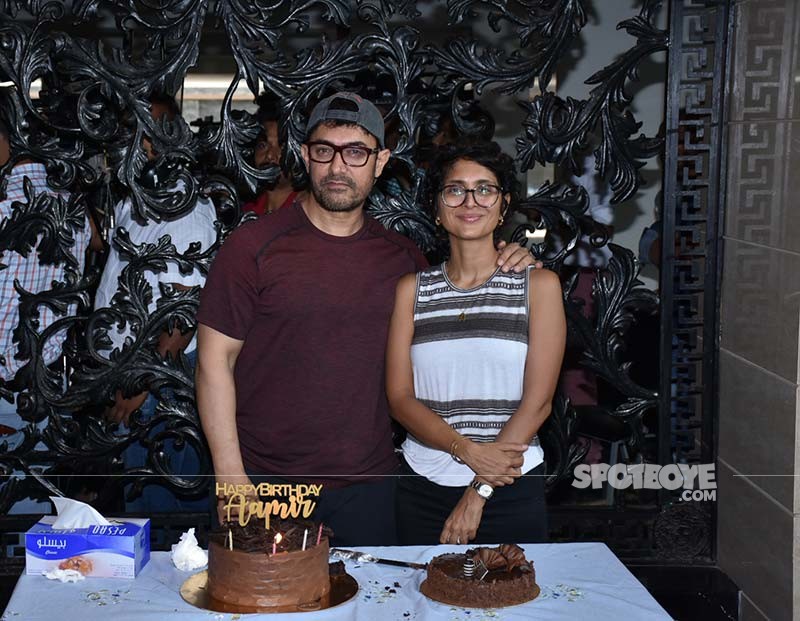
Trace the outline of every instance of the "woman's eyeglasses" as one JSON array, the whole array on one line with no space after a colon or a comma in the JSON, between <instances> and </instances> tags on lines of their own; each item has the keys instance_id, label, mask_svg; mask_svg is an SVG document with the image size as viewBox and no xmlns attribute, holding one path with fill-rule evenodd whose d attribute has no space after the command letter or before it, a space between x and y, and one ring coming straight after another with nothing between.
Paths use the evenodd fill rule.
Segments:
<instances>
[{"instance_id":1,"label":"woman's eyeglasses","mask_svg":"<svg viewBox=\"0 0 800 621\"><path fill-rule=\"evenodd\" d=\"M461 206L465 202L466 198L470 192L473 196L474 201L479 207L488 208L494 206L503 189L496 185L490 184L479 184L474 188L468 189L461 185L457 184L444 185L440 192L441 197L444 204L449 207L454 208Z\"/></svg>"},{"instance_id":2,"label":"woman's eyeglasses","mask_svg":"<svg viewBox=\"0 0 800 621\"><path fill-rule=\"evenodd\" d=\"M349 166L356 167L361 167L365 165L372 154L378 153L381 149L352 145L345 145L339 146L324 142L313 142L307 144L310 159L315 162L320 163L330 163L334 158L337 153L339 153L344 163Z\"/></svg>"}]
</instances>

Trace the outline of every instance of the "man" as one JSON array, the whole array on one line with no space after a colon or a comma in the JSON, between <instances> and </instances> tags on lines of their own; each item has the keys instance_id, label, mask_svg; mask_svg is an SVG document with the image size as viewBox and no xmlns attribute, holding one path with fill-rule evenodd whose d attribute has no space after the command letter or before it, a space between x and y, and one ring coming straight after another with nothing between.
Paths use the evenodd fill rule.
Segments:
<instances>
[{"instance_id":1,"label":"man","mask_svg":"<svg viewBox=\"0 0 800 621\"><path fill-rule=\"evenodd\" d=\"M313 518L333 528L335 545L392 545L396 540L394 513L394 475L398 466L394 451L384 384L385 345L397 279L427 266L424 258L410 240L388 230L363 212L367 197L391 155L385 147L383 118L373 104L352 93L339 93L321 101L311 113L302 154L309 175L310 191L290 207L239 228L224 244L212 266L198 313L199 356L196 381L199 413L211 452L218 484L305 482L324 484ZM520 251L515 258L530 264L528 252ZM507 249L498 262L506 262L513 251Z\"/></svg>"},{"instance_id":2,"label":"man","mask_svg":"<svg viewBox=\"0 0 800 621\"><path fill-rule=\"evenodd\" d=\"M279 141L279 115L274 97L270 97L265 93L258 99L259 107L256 117L261 125L262 129L255 146L253 157L254 166L260 169L270 165L280 166L282 151ZM282 171L273 185L264 191L253 201L242 206L245 211L251 211L259 215L270 214L282 208L292 205L297 195L291 181Z\"/></svg>"},{"instance_id":3,"label":"man","mask_svg":"<svg viewBox=\"0 0 800 621\"><path fill-rule=\"evenodd\" d=\"M150 220L142 226L134 217L130 198L115 205L115 222L117 229L113 232L108 257L96 295L95 308L111 307L113 297L118 291L120 273L129 264L112 242L117 230L124 227L134 244L155 243L165 235L169 235L178 252L185 253L192 242L199 242L204 250L216 242L214 223L216 216L213 205L208 199L200 198L189 212L175 219ZM206 510L207 502L204 498L194 502L179 500L163 488L153 485L145 487L141 497L127 503L126 510L148 513L187 510ZM145 271L144 275L151 288L152 297L147 308L153 313L161 296L160 283L172 285L176 289L185 289L204 284L204 275L196 269L189 275L182 274L177 265L168 262L166 271L160 272ZM154 414L158 400L147 392L126 397L117 389L114 402L105 412L107 419L128 426L131 413L141 408L145 418ZM177 328L171 332L165 329L159 337L158 352L163 359L170 353L174 359L184 350L190 362L194 361L196 343L193 330L183 333ZM166 447L171 459L171 472L178 474L197 474L200 459L188 445L178 452L168 441ZM151 114L156 121L165 116L172 121L178 113L177 103L170 96L156 93L151 96ZM144 466L148 450L138 442L127 449L124 456L126 467ZM127 332L113 328L108 331L114 348L122 348ZM145 138L142 145L149 161L155 161L157 156L149 139ZM182 181L168 189L175 192L184 191Z\"/></svg>"},{"instance_id":4,"label":"man","mask_svg":"<svg viewBox=\"0 0 800 621\"><path fill-rule=\"evenodd\" d=\"M17 412L17 394L26 387L15 381L16 374L29 360L17 358L18 347L12 334L22 320L19 311L20 298L13 281L18 280L21 288L33 294L52 289L54 281L65 282L66 263L48 264L41 263L36 249L24 255L8 250L0 253L0 262L8 267L0 270L0 355L4 360L0 366L0 377L13 392L13 404L0 398L0 444L6 443L9 451L17 447L24 439L22 431L26 424ZM24 180L28 178L37 197L43 194L58 195L65 203L70 197L68 193L55 191L48 186L45 165L22 159L11 170L7 179L6 196L0 203L0 222L13 216L12 204L16 201L24 204L28 202L24 189ZM80 276L85 266L86 252L91 236L88 217L81 228L58 232L71 235L75 241L69 251L74 259L73 270ZM60 330L45 342L42 353L44 364L53 365L59 361L67 330ZM11 513L49 512L51 503L23 500L12 506ZM11 157L10 136L6 124L0 121L0 166L6 165ZM39 305L38 310L39 334L43 332L60 317L47 305ZM75 315L76 309L74 304L67 309L67 315ZM45 419L38 425L41 430L48 423ZM42 443L36 448L45 448Z\"/></svg>"}]
</instances>

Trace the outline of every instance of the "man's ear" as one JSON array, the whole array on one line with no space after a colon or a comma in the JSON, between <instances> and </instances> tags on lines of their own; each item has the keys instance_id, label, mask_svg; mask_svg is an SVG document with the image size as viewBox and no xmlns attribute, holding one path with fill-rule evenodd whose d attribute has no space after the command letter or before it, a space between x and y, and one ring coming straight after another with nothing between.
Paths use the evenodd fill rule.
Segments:
<instances>
[{"instance_id":1,"label":"man's ear","mask_svg":"<svg viewBox=\"0 0 800 621\"><path fill-rule=\"evenodd\" d=\"M308 146L305 144L301 144L301 155L304 162L305 168L307 173L311 172L310 171L310 162Z\"/></svg>"},{"instance_id":2,"label":"man's ear","mask_svg":"<svg viewBox=\"0 0 800 621\"><path fill-rule=\"evenodd\" d=\"M377 153L376 160L376 166L375 175L376 179L380 176L391 155L391 151L388 149L382 149Z\"/></svg>"}]
</instances>

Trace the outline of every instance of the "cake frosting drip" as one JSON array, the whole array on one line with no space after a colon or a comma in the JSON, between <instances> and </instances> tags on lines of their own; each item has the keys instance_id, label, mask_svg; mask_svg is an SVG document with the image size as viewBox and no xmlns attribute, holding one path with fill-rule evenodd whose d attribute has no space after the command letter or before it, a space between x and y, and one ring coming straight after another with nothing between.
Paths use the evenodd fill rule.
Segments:
<instances>
[{"instance_id":1,"label":"cake frosting drip","mask_svg":"<svg viewBox=\"0 0 800 621\"><path fill-rule=\"evenodd\" d=\"M504 544L495 548L476 548L460 554L446 554L435 557L428 565L427 577L421 586L422 593L434 600L457 606L481 608L492 608L520 604L533 599L538 595L539 589L535 581L535 571L532 562L525 559L524 552L520 547L513 544ZM476 562L472 577L465 576L465 564L468 560Z\"/></svg>"},{"instance_id":2,"label":"cake frosting drip","mask_svg":"<svg viewBox=\"0 0 800 621\"><path fill-rule=\"evenodd\" d=\"M214 600L243 606L265 608L308 604L326 597L331 589L328 565L329 543L326 534L321 539L320 544L316 545L318 529L312 522L281 522L273 520L272 529L264 529L263 523L251 524L244 528L232 524L230 529L234 550L229 549L227 525L209 537L208 593ZM272 554L273 541L279 531L284 537L276 547L276 554ZM303 535L308 528L307 549L302 550Z\"/></svg>"}]
</instances>

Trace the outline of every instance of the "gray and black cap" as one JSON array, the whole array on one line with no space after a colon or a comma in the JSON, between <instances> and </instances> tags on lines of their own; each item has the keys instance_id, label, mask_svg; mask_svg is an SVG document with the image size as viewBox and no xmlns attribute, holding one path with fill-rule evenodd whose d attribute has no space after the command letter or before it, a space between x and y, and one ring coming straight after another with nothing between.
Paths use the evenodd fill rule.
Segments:
<instances>
[{"instance_id":1,"label":"gray and black cap","mask_svg":"<svg viewBox=\"0 0 800 621\"><path fill-rule=\"evenodd\" d=\"M309 117L306 134L306 140L317 126L324 121L333 120L356 124L371 134L377 139L379 147L384 148L384 121L380 112L373 103L352 92L339 92L320 101L313 109Z\"/></svg>"}]
</instances>

